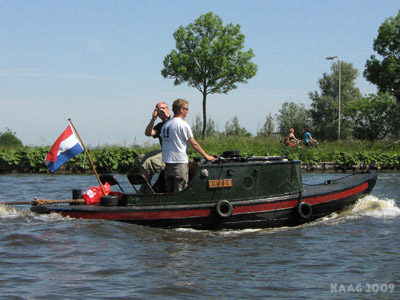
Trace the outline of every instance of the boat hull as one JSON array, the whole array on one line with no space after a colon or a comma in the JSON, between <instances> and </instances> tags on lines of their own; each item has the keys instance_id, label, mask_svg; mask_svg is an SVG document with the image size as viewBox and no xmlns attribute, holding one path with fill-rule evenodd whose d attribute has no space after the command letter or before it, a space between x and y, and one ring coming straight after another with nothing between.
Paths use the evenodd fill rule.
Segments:
<instances>
[{"instance_id":1,"label":"boat hull","mask_svg":"<svg viewBox=\"0 0 400 300\"><path fill-rule=\"evenodd\" d=\"M42 214L58 213L65 217L81 219L98 219L118 221L163 228L188 228L213 230L226 229L261 228L266 228L298 225L315 220L339 211L353 204L359 199L369 194L375 185L377 178L377 173L367 173L347 176L339 180L327 181L321 184L305 186L303 190L296 193L290 193L285 195L270 197L253 197L249 199L227 200L222 199L216 202L198 203L139 205L100 206L96 205L86 205L40 206L32 207L32 211Z\"/></svg>"}]
</instances>

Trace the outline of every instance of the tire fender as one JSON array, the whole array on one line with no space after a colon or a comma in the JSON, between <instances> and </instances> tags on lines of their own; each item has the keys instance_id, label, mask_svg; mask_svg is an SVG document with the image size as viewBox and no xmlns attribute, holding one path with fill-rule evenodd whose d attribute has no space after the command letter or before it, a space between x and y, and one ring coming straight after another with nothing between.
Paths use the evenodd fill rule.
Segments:
<instances>
[{"instance_id":1,"label":"tire fender","mask_svg":"<svg viewBox=\"0 0 400 300\"><path fill-rule=\"evenodd\" d=\"M231 216L233 212L233 207L231 203L229 201L225 200L220 200L216 205L216 212L218 216L222 218L226 218Z\"/></svg>"},{"instance_id":2,"label":"tire fender","mask_svg":"<svg viewBox=\"0 0 400 300\"><path fill-rule=\"evenodd\" d=\"M100 205L103 206L117 206L119 201L119 196L115 195L105 195L107 196L102 196L100 199Z\"/></svg>"},{"instance_id":3,"label":"tire fender","mask_svg":"<svg viewBox=\"0 0 400 300\"><path fill-rule=\"evenodd\" d=\"M312 213L312 209L311 205L306 202L302 202L298 205L297 209L300 217L304 219L309 219L311 217Z\"/></svg>"}]
</instances>

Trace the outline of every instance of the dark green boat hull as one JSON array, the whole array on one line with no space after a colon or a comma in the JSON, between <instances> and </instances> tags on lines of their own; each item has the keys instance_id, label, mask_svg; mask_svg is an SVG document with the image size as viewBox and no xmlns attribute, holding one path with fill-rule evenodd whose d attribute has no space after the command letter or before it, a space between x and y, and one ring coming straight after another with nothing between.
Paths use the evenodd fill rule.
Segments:
<instances>
[{"instance_id":1,"label":"dark green boat hull","mask_svg":"<svg viewBox=\"0 0 400 300\"><path fill-rule=\"evenodd\" d=\"M326 182L316 185L303 187L299 161L291 161L278 158L251 158L226 160L216 164L199 164L195 170L188 188L178 193L164 194L145 194L127 193L123 194L116 206L86 205L39 206L31 208L35 213L49 213L54 212L74 218L112 220L164 228L224 229L262 228L292 226L312 221L340 210L354 203L360 198L370 193L374 186L377 179L377 173L358 174L352 175L339 180Z\"/></svg>"}]
</instances>

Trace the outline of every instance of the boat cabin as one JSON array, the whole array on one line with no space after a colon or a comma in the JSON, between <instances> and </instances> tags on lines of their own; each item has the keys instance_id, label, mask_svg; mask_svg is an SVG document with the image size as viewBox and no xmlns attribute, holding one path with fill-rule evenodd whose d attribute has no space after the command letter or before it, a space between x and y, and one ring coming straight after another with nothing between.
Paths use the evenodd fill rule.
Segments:
<instances>
[{"instance_id":1,"label":"boat cabin","mask_svg":"<svg viewBox=\"0 0 400 300\"><path fill-rule=\"evenodd\" d=\"M300 165L300 161L289 160L278 156L269 156L249 157L234 156L230 157L219 157L215 162L211 163L201 159L194 162L194 166L191 170L190 181L187 188L177 193L158 193L154 191L149 194L125 193L119 205L154 205L162 203L167 204L204 203L217 202L222 199L233 201L264 198L279 197L286 195L298 194L303 189Z\"/></svg>"}]
</instances>

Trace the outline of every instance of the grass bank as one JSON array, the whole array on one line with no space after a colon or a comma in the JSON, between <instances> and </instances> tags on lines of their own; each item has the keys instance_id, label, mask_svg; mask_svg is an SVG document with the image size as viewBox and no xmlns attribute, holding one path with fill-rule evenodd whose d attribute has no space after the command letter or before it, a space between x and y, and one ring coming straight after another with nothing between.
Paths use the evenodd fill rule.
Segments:
<instances>
[{"instance_id":1,"label":"grass bank","mask_svg":"<svg viewBox=\"0 0 400 300\"><path fill-rule=\"evenodd\" d=\"M282 156L292 159L300 160L311 165L316 165L323 162L333 163L341 168L348 169L355 165L371 165L378 166L382 169L400 169L400 145L395 143L356 141L323 142L315 147L289 147L281 143L281 141L273 138L269 139L246 137L237 137L230 136L222 138L209 138L205 140L197 140L208 154L220 156L226 150L238 150L241 156ZM143 147L139 146L126 147L118 146L107 146L88 149L99 173L111 172L126 173L130 170L136 157L140 154L158 148L157 144ZM51 147L25 147L0 149L0 173L47 173L48 171L43 161L50 148ZM66 163L62 168L65 171L77 173L86 172L91 169L86 155L80 154ZM189 154L190 159L199 156L191 150Z\"/></svg>"}]
</instances>

